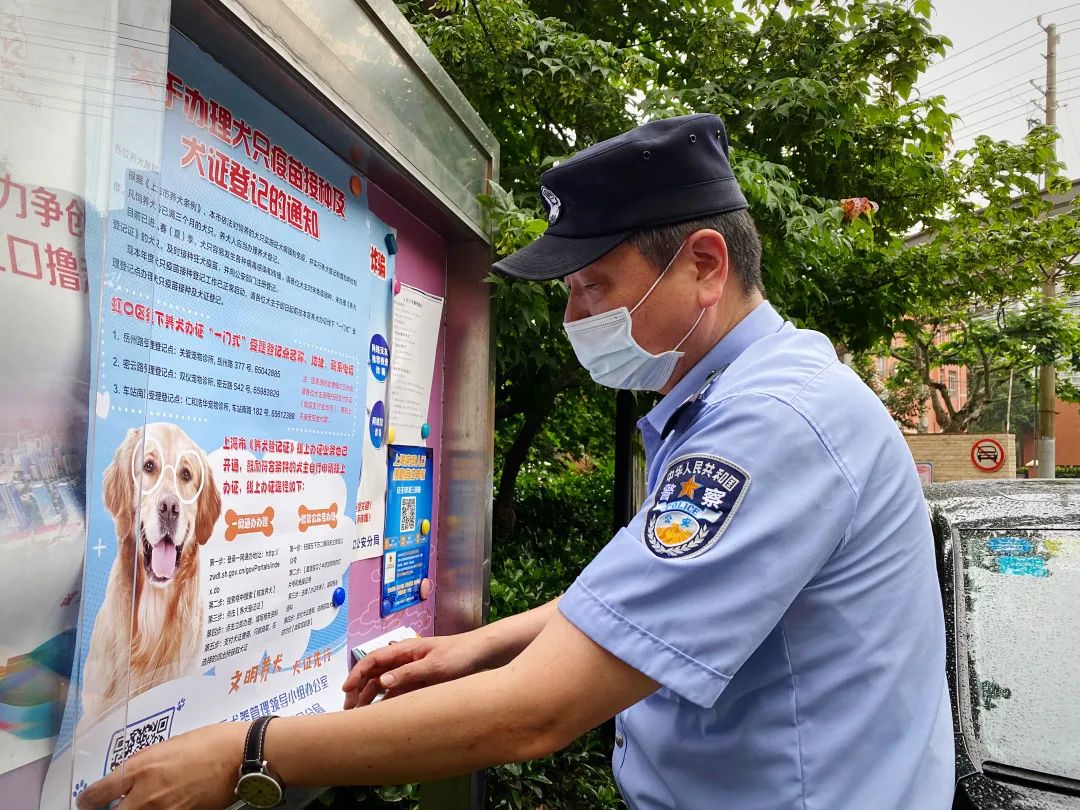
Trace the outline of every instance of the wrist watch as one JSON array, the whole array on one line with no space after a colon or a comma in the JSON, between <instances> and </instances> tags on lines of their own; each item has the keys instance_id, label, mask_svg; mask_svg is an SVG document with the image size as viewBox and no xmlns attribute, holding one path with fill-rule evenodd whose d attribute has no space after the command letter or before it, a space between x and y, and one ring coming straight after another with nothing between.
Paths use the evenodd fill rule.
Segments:
<instances>
[{"instance_id":1,"label":"wrist watch","mask_svg":"<svg viewBox=\"0 0 1080 810\"><path fill-rule=\"evenodd\" d=\"M251 722L246 738L243 759L239 769L239 777L234 792L238 798L252 808L259 810L276 807L284 802L284 784L263 758L263 752L266 729L270 721L275 719L276 715L265 715Z\"/></svg>"}]
</instances>

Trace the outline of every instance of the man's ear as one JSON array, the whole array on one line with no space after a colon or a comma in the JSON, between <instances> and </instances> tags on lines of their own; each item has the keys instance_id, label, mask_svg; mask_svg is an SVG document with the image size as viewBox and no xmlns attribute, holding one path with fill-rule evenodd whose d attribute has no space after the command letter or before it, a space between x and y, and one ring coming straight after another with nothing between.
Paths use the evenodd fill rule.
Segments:
<instances>
[{"instance_id":1,"label":"man's ear","mask_svg":"<svg viewBox=\"0 0 1080 810\"><path fill-rule=\"evenodd\" d=\"M691 234L687 239L687 251L697 271L699 306L706 310L720 300L730 281L731 271L729 254L725 238L718 232L711 229L702 229Z\"/></svg>"},{"instance_id":2,"label":"man's ear","mask_svg":"<svg viewBox=\"0 0 1080 810\"><path fill-rule=\"evenodd\" d=\"M130 429L124 440L117 449L103 476L103 499L107 509L113 515L118 537L122 541L131 535L134 525L135 498L132 468L134 453L138 452L142 442L142 428Z\"/></svg>"},{"instance_id":3,"label":"man's ear","mask_svg":"<svg viewBox=\"0 0 1080 810\"><path fill-rule=\"evenodd\" d=\"M214 527L221 513L221 498L216 487L216 482L211 471L210 465L205 453L201 449L205 478L201 492L198 500L195 530L195 539L199 545L204 545L212 535Z\"/></svg>"}]
</instances>

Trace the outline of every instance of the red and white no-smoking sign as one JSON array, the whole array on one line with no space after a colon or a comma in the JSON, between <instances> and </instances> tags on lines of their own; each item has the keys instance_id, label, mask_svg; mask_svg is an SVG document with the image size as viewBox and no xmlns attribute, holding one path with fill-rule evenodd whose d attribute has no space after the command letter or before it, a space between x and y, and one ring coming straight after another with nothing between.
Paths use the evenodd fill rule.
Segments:
<instances>
[{"instance_id":1,"label":"red and white no-smoking sign","mask_svg":"<svg viewBox=\"0 0 1080 810\"><path fill-rule=\"evenodd\" d=\"M970 453L972 462L979 471L986 473L996 472L1004 465L1006 458L1005 450L1000 442L992 438L982 438L973 443Z\"/></svg>"}]
</instances>

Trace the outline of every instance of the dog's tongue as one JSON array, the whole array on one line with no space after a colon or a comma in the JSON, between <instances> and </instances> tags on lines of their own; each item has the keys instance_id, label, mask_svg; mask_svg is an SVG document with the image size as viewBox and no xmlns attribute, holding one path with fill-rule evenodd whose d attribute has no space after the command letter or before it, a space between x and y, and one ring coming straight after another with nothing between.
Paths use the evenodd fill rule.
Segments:
<instances>
[{"instance_id":1,"label":"dog's tongue","mask_svg":"<svg viewBox=\"0 0 1080 810\"><path fill-rule=\"evenodd\" d=\"M152 550L151 567L155 576L164 579L168 579L172 577L175 571L176 565L176 547L171 543L164 540L154 545Z\"/></svg>"}]
</instances>

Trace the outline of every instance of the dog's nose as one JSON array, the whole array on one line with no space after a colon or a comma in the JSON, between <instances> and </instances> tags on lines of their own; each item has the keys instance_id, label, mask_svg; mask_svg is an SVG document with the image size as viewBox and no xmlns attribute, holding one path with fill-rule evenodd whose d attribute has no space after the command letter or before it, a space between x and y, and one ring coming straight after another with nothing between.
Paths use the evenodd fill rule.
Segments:
<instances>
[{"instance_id":1,"label":"dog's nose","mask_svg":"<svg viewBox=\"0 0 1080 810\"><path fill-rule=\"evenodd\" d=\"M158 508L159 517L164 519L169 518L176 518L179 514L179 501L177 496L172 494L164 495L159 499Z\"/></svg>"}]
</instances>

